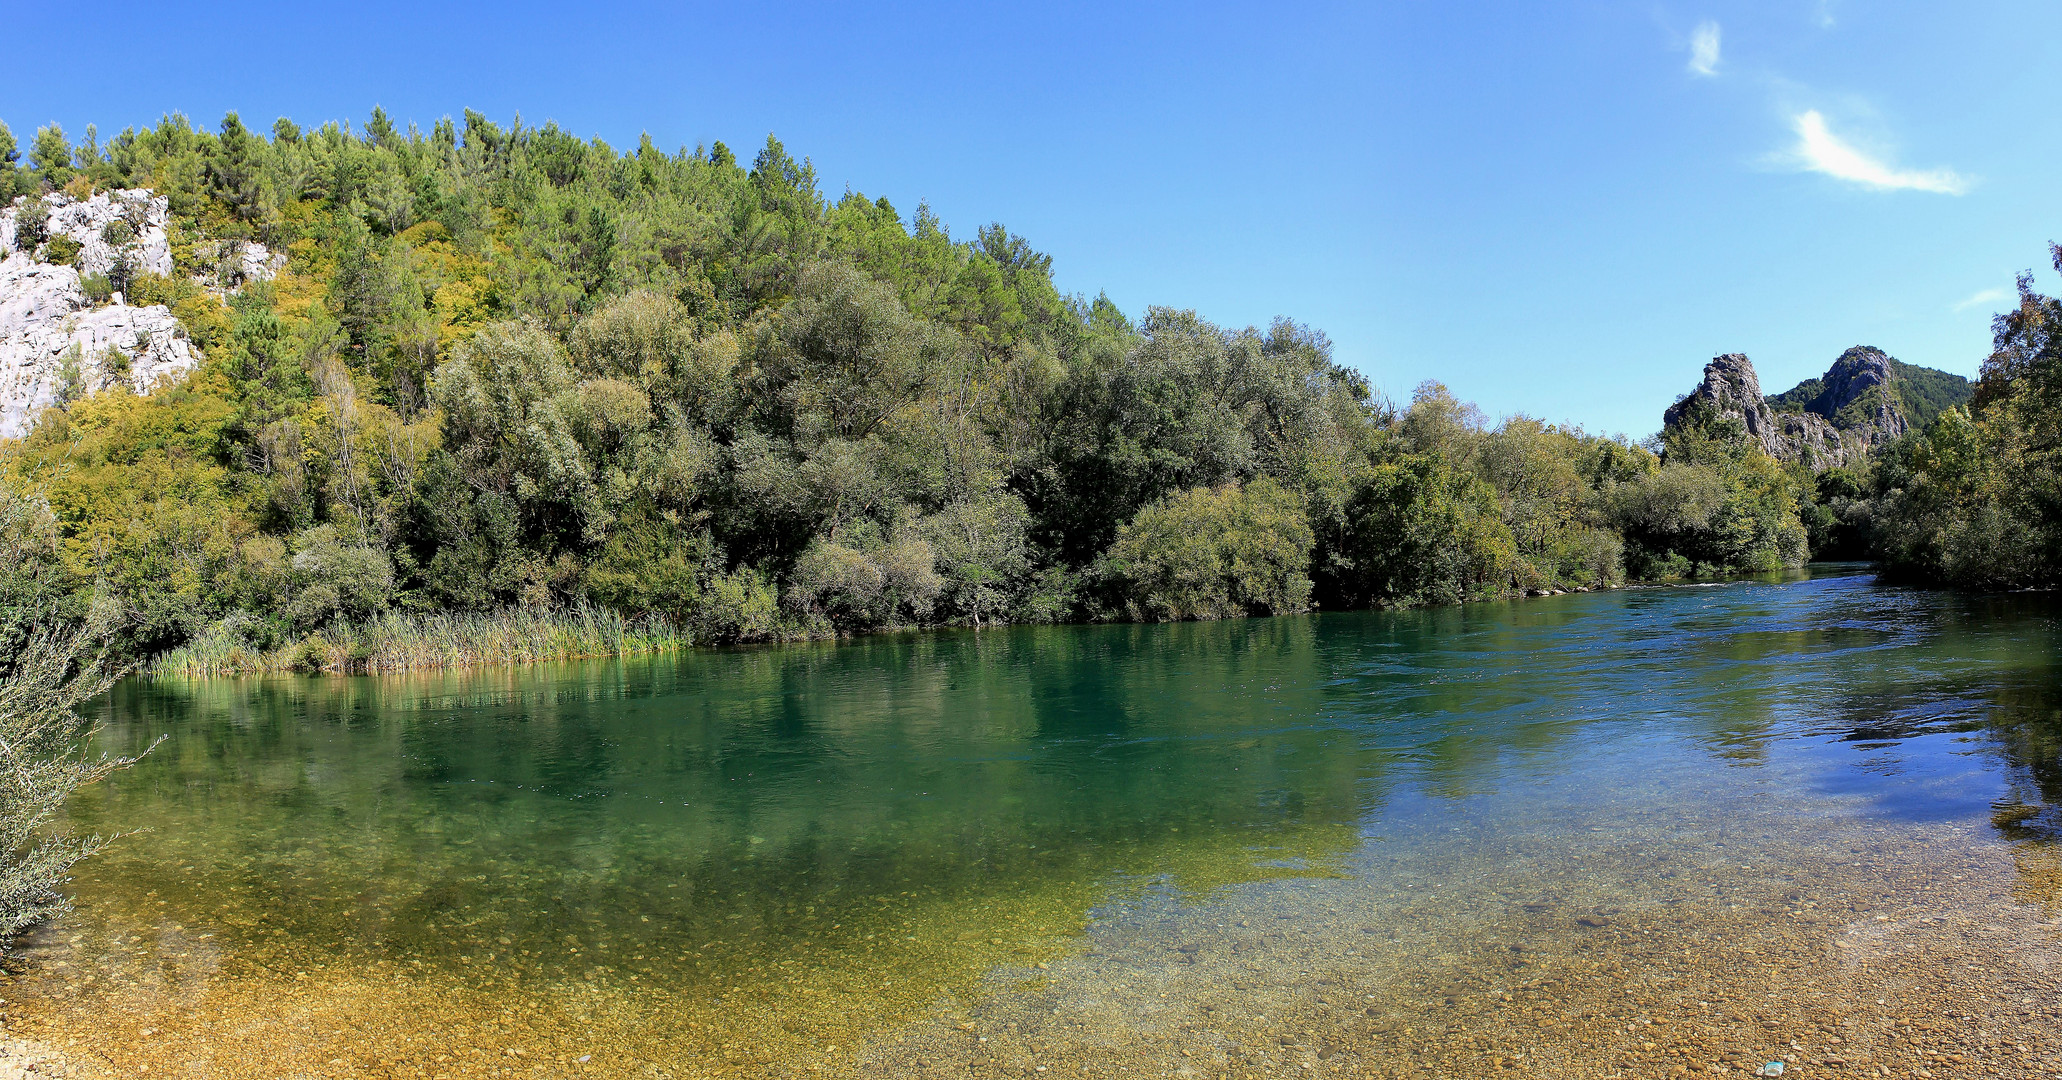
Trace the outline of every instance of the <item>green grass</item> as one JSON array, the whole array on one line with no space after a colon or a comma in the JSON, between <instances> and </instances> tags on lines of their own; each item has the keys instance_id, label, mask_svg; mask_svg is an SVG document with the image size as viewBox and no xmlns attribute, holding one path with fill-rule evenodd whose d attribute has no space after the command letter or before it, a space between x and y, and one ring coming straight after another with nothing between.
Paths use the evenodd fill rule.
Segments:
<instances>
[{"instance_id":1,"label":"green grass","mask_svg":"<svg viewBox=\"0 0 2062 1080\"><path fill-rule=\"evenodd\" d=\"M484 614L391 614L364 623L339 625L272 650L253 646L229 623L152 661L145 670L153 676L219 676L291 671L368 673L647 654L686 648L688 634L662 620L626 618L604 608L582 607L564 610L514 610Z\"/></svg>"}]
</instances>

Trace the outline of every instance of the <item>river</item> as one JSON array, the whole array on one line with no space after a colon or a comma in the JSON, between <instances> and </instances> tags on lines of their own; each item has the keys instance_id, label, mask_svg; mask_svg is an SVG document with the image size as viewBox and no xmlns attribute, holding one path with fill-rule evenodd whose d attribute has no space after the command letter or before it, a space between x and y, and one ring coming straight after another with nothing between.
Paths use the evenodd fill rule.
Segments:
<instances>
[{"instance_id":1,"label":"river","mask_svg":"<svg viewBox=\"0 0 2062 1080\"><path fill-rule=\"evenodd\" d=\"M99 704L107 750L162 746L68 807L72 829L129 833L76 874L77 912L30 940L27 969L6 988L11 1030L65 1048L79 1076L861 1076L1678 1075L1786 1064L1790 1071L2042 1069L2052 1008L2062 733L2056 600L1890 589L1852 566L1775 577L1396 613L1342 613L1200 624L1011 628L399 677L125 682Z\"/></svg>"}]
</instances>

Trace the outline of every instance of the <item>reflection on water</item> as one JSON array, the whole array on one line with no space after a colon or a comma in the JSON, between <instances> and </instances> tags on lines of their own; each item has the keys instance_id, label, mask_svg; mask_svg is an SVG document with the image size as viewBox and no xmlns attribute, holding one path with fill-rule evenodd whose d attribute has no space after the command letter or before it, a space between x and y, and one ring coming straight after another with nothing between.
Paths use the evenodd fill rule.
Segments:
<instances>
[{"instance_id":1,"label":"reflection on water","mask_svg":"<svg viewBox=\"0 0 2062 1080\"><path fill-rule=\"evenodd\" d=\"M111 1004L155 1015L152 1040L103 1036L94 1051L198 1075L235 1072L229 1026L327 1048L341 1040L394 1074L479 1074L538 1065L684 1067L835 1065L942 1003L1075 984L1089 923L1166 904L1235 907L1295 879L1327 881L1337 911L1402 889L1451 889L1459 908L1426 907L1409 926L1478 915L1482 903L1567 906L1605 875L1510 899L1592 859L1585 845L1608 832L1630 905L1682 903L1672 874L1721 821L1765 820L1759 843L1803 862L1834 822L1949 823L1992 816L2012 838L2045 843L2062 827L2062 705L2053 602L2041 597L1971 598L1884 589L1849 571L1701 588L1638 590L1449 609L1161 626L1065 627L871 638L850 643L409 677L127 682L104 703L109 749L162 748L70 807L76 829L148 828L81 870L79 914L38 941L45 972L20 990L52 1027Z\"/></svg>"}]
</instances>

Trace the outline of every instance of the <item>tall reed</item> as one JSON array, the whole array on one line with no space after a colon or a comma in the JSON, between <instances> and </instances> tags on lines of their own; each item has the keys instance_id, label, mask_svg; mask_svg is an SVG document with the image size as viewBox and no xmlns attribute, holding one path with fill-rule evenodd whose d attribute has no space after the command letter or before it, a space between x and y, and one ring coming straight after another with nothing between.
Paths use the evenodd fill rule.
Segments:
<instances>
[{"instance_id":1,"label":"tall reed","mask_svg":"<svg viewBox=\"0 0 2062 1080\"><path fill-rule=\"evenodd\" d=\"M236 624L228 623L154 659L146 669L155 676L217 676L300 670L304 671L381 673L417 669L634 655L676 650L690 644L688 633L658 618L628 618L605 608L583 606L556 610L514 609L492 613L387 614L364 623L341 624L275 649L252 646Z\"/></svg>"}]
</instances>

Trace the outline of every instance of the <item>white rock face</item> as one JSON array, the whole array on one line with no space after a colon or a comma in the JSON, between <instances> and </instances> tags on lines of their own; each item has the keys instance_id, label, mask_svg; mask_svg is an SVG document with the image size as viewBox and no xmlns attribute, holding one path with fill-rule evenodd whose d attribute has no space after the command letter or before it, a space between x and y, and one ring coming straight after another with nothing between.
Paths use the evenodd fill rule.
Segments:
<instances>
[{"instance_id":1,"label":"white rock face","mask_svg":"<svg viewBox=\"0 0 2062 1080\"><path fill-rule=\"evenodd\" d=\"M82 203L60 193L41 197L50 214L45 228L50 237L65 236L83 245L73 265L82 274L107 274L118 253L127 252L135 272L170 276L175 268L167 234L168 200L143 188L97 193ZM18 198L0 218L0 252L12 253L16 250L17 212L27 204L29 197ZM119 221L127 226L132 238L121 244L111 243L110 226ZM120 239L119 229L111 237Z\"/></svg>"},{"instance_id":2,"label":"white rock face","mask_svg":"<svg viewBox=\"0 0 2062 1080\"><path fill-rule=\"evenodd\" d=\"M220 240L196 245L196 255L210 267L209 271L194 275L194 280L219 296L226 296L238 290L246 283L271 279L287 263L286 253L274 253L262 244L250 241Z\"/></svg>"},{"instance_id":3,"label":"white rock face","mask_svg":"<svg viewBox=\"0 0 2062 1080\"><path fill-rule=\"evenodd\" d=\"M26 433L41 410L55 403L66 378L67 355L75 348L81 390L90 394L124 381L140 394L154 390L161 380L182 378L201 358L177 320L165 306L132 307L121 303L91 309L74 268L38 262L17 252L0 261L0 438L14 438Z\"/></svg>"},{"instance_id":4,"label":"white rock face","mask_svg":"<svg viewBox=\"0 0 2062 1080\"><path fill-rule=\"evenodd\" d=\"M41 197L49 212L47 233L76 240L81 247L72 267L40 261L34 253L16 251L17 211L26 204L26 196L0 214L0 375L0 438L16 438L27 432L42 409L55 404L73 369L81 393L94 393L123 382L140 394L186 377L201 357L170 310L162 305L129 307L118 293L111 304L94 308L82 288L81 275L105 274L118 257L126 256L137 274L172 275L174 266L167 233L168 201L144 189L98 193L81 202L59 193ZM225 292L244 282L270 278L284 262L258 243L221 241L211 252L223 266L199 279L213 291ZM124 222L128 236L111 224Z\"/></svg>"}]
</instances>

